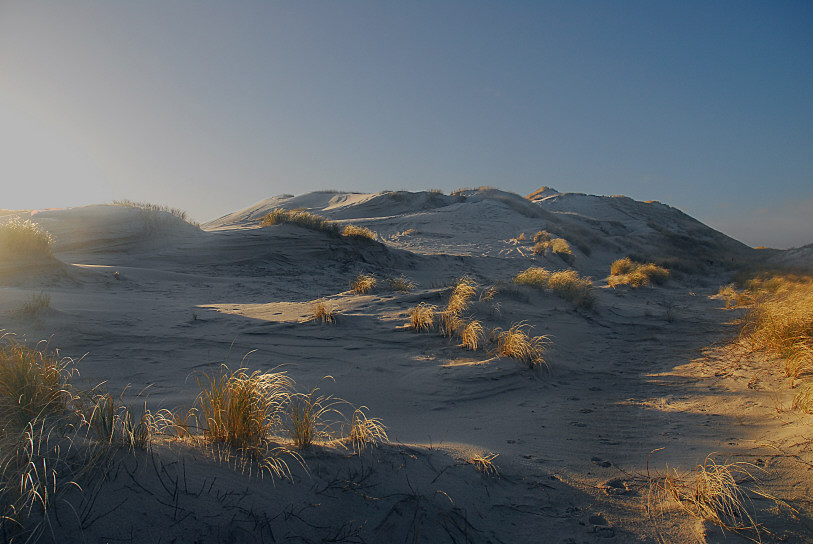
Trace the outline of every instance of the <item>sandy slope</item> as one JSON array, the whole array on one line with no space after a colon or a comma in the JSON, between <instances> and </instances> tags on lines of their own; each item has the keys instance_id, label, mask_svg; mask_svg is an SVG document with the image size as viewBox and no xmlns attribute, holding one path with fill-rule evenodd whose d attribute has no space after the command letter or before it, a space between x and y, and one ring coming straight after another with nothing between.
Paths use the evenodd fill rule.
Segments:
<instances>
[{"instance_id":1,"label":"sandy slope","mask_svg":"<svg viewBox=\"0 0 813 544\"><path fill-rule=\"evenodd\" d=\"M768 361L732 352L723 346L735 335L734 314L710 297L727 279L731 267L760 254L663 204L546 191L531 201L496 189L449 196L435 193L319 194L273 198L205 225L202 231L167 217L147 220L133 209L105 206L42 212L33 217L55 235L58 263L46 270L3 274L0 326L32 341L47 338L65 354L79 358L80 383L104 382L133 406L146 402L151 409L189 405L195 394L195 373L226 362L255 369L284 368L304 391L317 386L385 420L392 444L359 456L332 448L307 453L308 474L297 468L294 483L248 476L199 455L196 459L171 444L156 445L151 453L119 453L111 471L71 493L77 513L52 512L53 535L43 533L43 541L84 537L88 542L295 541L392 542L667 542L741 540L667 507L646 511L648 475L663 475L667 467L690 470L709 454L758 465L763 487L800 511L797 515L762 498L753 501L764 541L805 542L811 527L811 417L776 410L776 395L788 394ZM553 340L547 356L550 372L531 371L516 361L464 350L438 334L406 331L408 309L421 302L444 305L450 283L467 273L483 287L497 285L496 298L475 303L470 313L495 328L522 321ZM594 309L577 311L558 296L509 284L511 276L532 265L564 270L568 266L556 255L534 257L531 243L515 239L545 228L574 242L575 268L594 279L598 299ZM288 225L257 228L258 217L279 206L308 209L339 221L369 226L384 244L342 239ZM662 287L608 289L604 280L612 260L631 254L676 257L677 277ZM307 323L312 301L323 297L341 312L336 326ZM476 453L498 453L499 478L485 477L464 460ZM13 311L40 290L51 296L51 308L28 318ZM353 295L347 285L359 272L375 273L381 285L369 295ZM418 284L409 294L392 291L381 279L404 274Z\"/></svg>"}]
</instances>

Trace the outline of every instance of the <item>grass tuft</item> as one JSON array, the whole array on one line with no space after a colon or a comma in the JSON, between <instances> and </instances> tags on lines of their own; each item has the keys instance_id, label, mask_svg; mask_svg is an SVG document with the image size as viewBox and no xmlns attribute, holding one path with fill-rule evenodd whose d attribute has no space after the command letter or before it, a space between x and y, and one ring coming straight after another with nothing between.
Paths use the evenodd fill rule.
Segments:
<instances>
[{"instance_id":1,"label":"grass tuft","mask_svg":"<svg viewBox=\"0 0 813 544\"><path fill-rule=\"evenodd\" d=\"M168 213L185 222L199 227L199 223L191 220L187 212L181 209L172 207L145 202L138 202L125 199L121 200L114 200L112 205L139 209L149 214L154 214L157 212L163 212Z\"/></svg>"},{"instance_id":2,"label":"grass tuft","mask_svg":"<svg viewBox=\"0 0 813 544\"><path fill-rule=\"evenodd\" d=\"M499 475L499 471L493 461L500 455L495 453L490 454L479 454L471 457L468 462L473 465L476 470L486 476L490 476L495 477Z\"/></svg>"},{"instance_id":3,"label":"grass tuft","mask_svg":"<svg viewBox=\"0 0 813 544\"><path fill-rule=\"evenodd\" d=\"M297 449L304 450L310 448L315 442L327 442L333 438L332 425L326 421L326 417L330 412L340 414L334 407L344 402L329 395L318 395L318 387L307 393L295 393L290 396L288 407L288 415L289 421L288 430L294 445Z\"/></svg>"},{"instance_id":4,"label":"grass tuft","mask_svg":"<svg viewBox=\"0 0 813 544\"><path fill-rule=\"evenodd\" d=\"M409 311L410 317L410 327L417 332L424 331L428 331L433 328L435 320L436 306L427 304L425 302L421 302L420 304Z\"/></svg>"},{"instance_id":5,"label":"grass tuft","mask_svg":"<svg viewBox=\"0 0 813 544\"><path fill-rule=\"evenodd\" d=\"M608 284L613 288L619 285L629 285L632 287L642 287L653 283L661 286L668 279L670 274L667 269L652 263L642 263L636 262L627 257L614 261L611 265L611 271L610 275L607 279Z\"/></svg>"},{"instance_id":6,"label":"grass tuft","mask_svg":"<svg viewBox=\"0 0 813 544\"><path fill-rule=\"evenodd\" d=\"M408 292L415 288L416 284L414 282L402 275L398 277L392 278L387 278L387 283L389 287L393 290L403 292Z\"/></svg>"},{"instance_id":7,"label":"grass tuft","mask_svg":"<svg viewBox=\"0 0 813 544\"><path fill-rule=\"evenodd\" d=\"M347 225L343 232L343 236L371 240L375 240L376 236L374 232L366 227L362 227L353 225Z\"/></svg>"},{"instance_id":8,"label":"grass tuft","mask_svg":"<svg viewBox=\"0 0 813 544\"><path fill-rule=\"evenodd\" d=\"M463 311L467 309L470 302L477 293L476 283L470 276L462 276L456 283L448 302L446 310L447 312L455 314L459 316Z\"/></svg>"},{"instance_id":9,"label":"grass tuft","mask_svg":"<svg viewBox=\"0 0 813 544\"><path fill-rule=\"evenodd\" d=\"M548 289L572 303L574 307L587 309L592 308L595 302L591 279L587 277L582 277L574 270L561 271L552 273L541 267L530 267L513 278L514 284L527 285L539 289Z\"/></svg>"},{"instance_id":10,"label":"grass tuft","mask_svg":"<svg viewBox=\"0 0 813 544\"><path fill-rule=\"evenodd\" d=\"M289 210L281 208L277 208L268 213L261 219L259 223L261 227L269 226L279 224L291 224L337 236L339 235L339 227L334 222L330 221L323 217L303 210Z\"/></svg>"},{"instance_id":11,"label":"grass tuft","mask_svg":"<svg viewBox=\"0 0 813 544\"><path fill-rule=\"evenodd\" d=\"M355 410L352 417L351 428L349 438L355 452L361 452L369 446L376 445L386 442L388 438L385 427L379 418L369 418L366 413L367 407L361 406Z\"/></svg>"},{"instance_id":12,"label":"grass tuft","mask_svg":"<svg viewBox=\"0 0 813 544\"><path fill-rule=\"evenodd\" d=\"M461 334L461 346L472 351L476 351L482 344L485 338L484 329L481 322L477 320L472 320L463 327Z\"/></svg>"},{"instance_id":13,"label":"grass tuft","mask_svg":"<svg viewBox=\"0 0 813 544\"><path fill-rule=\"evenodd\" d=\"M350 287L353 292L357 294L367 294L375 287L377 282L374 276L366 274L359 274L356 279L351 282Z\"/></svg>"},{"instance_id":14,"label":"grass tuft","mask_svg":"<svg viewBox=\"0 0 813 544\"><path fill-rule=\"evenodd\" d=\"M15 216L0 226L0 259L9 258L16 258L36 256L50 256L53 237L48 232L32 221L23 219L18 216Z\"/></svg>"},{"instance_id":15,"label":"grass tuft","mask_svg":"<svg viewBox=\"0 0 813 544\"><path fill-rule=\"evenodd\" d=\"M336 309L328 306L324 300L319 300L313 304L313 314L310 320L320 322L324 324L328 323L332 324L336 323L338 314Z\"/></svg>"},{"instance_id":16,"label":"grass tuft","mask_svg":"<svg viewBox=\"0 0 813 544\"><path fill-rule=\"evenodd\" d=\"M546 366L543 354L550 339L545 336L538 336L532 337L523 329L531 327L524 323L514 323L509 330L502 331L496 328L492 333L495 337L497 346L497 354L502 357L510 357L524 362L532 369Z\"/></svg>"}]
</instances>

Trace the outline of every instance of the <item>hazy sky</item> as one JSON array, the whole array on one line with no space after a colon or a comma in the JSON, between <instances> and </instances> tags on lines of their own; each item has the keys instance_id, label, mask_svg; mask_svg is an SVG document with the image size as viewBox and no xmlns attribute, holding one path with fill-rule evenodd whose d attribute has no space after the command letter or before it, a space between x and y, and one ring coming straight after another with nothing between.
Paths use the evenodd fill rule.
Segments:
<instances>
[{"instance_id":1,"label":"hazy sky","mask_svg":"<svg viewBox=\"0 0 813 544\"><path fill-rule=\"evenodd\" d=\"M298 194L319 189L370 191L490 185L524 195L545 184L562 191L623 195L670 204L748 244L786 247L813 242L813 3L809 1L527 1L283 1L0 1L0 208L62 207L130 198L181 207L202 222L281 193Z\"/></svg>"}]
</instances>

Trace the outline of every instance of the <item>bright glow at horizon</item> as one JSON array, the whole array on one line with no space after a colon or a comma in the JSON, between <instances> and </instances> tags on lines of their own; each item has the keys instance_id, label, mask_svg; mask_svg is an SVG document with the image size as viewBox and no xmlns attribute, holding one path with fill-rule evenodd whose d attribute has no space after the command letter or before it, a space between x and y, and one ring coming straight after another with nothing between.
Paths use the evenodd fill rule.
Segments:
<instances>
[{"instance_id":1,"label":"bright glow at horizon","mask_svg":"<svg viewBox=\"0 0 813 544\"><path fill-rule=\"evenodd\" d=\"M125 199L150 201L188 210L195 219L205 221L278 194L327 189L370 192L489 185L526 195L544 184L565 192L618 194L670 204L748 244L787 247L813 243L813 3L717 2L713 3L617 2L545 2L498 4L474 2L228 2L172 1L58 3L10 0L0 3L0 208L63 207Z\"/></svg>"}]
</instances>

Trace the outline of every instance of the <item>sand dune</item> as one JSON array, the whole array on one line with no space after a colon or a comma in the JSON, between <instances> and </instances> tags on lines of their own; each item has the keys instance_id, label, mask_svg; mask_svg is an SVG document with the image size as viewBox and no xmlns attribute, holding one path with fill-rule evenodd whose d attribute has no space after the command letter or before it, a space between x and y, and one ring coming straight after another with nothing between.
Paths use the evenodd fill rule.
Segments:
<instances>
[{"instance_id":1,"label":"sand dune","mask_svg":"<svg viewBox=\"0 0 813 544\"><path fill-rule=\"evenodd\" d=\"M118 451L109 461L109 468L67 492L66 501L47 513L50 529L39 534L41 541L316 542L617 542L748 541L672 508L646 510L650 482L669 467L691 470L710 454L757 465L766 491L791 503L797 513L765 500L753 501L763 541L809 542L811 521L811 490L810 416L776 411L776 395L787 395L766 358L732 353L724 345L736 336L734 317L714 295L737 268L764 259L764 255L664 204L560 192L547 188L527 198L494 189L473 189L454 194L395 192L368 194L325 192L271 198L196 228L162 211L147 217L141 209L101 205L36 213L31 218L54 236L54 266L44 270L6 262L0 293L0 327L30 341L44 340L79 361L77 383L89 387L102 382L128 405L156 409L189 406L196 395L195 376L224 362L259 371L283 367L303 391L316 387L355 406L365 406L388 426L389 443L359 455L330 445L304 452L307 470L294 464L292 481L260 477L165 440L146 451ZM479 319L487 330L525 323L535 335L548 335L547 368L534 369L491 351L462 349L459 339L408 330L409 311L420 303L445 306L455 281L466 274L476 282L477 293L462 317ZM592 277L595 305L579 309L555 292L512 284L512 277L533 265ZM279 208L305 209L340 223L365 226L377 233L375 242L335 236L289 224L259 227L262 215ZM628 255L663 262L673 273L664 286L609 288L604 280L613 261ZM553 252L534 255L533 234L542 229L569 241L573 266ZM308 321L319 298L339 312L335 325ZM349 284L360 273L373 274L379 282L369 294L353 294ZM50 296L49 308L27 314L14 311L40 291ZM497 477L477 472L471 458L496 453ZM774 261L809 262L808 247L770 255ZM416 284L409 292L396 291L385 280L404 276Z\"/></svg>"}]
</instances>

